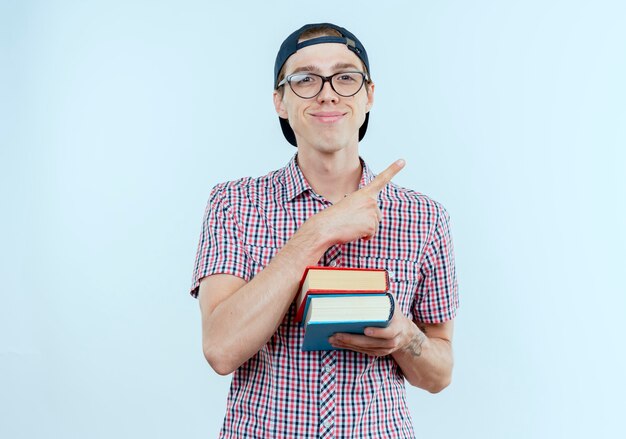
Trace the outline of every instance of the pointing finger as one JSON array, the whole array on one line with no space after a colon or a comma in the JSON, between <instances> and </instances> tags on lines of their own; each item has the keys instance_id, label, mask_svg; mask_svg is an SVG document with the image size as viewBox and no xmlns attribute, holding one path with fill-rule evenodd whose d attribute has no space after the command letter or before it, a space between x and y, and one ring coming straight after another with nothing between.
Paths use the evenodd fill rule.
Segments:
<instances>
[{"instance_id":1,"label":"pointing finger","mask_svg":"<svg viewBox=\"0 0 626 439\"><path fill-rule=\"evenodd\" d=\"M372 194L378 194L392 179L405 165L405 161L403 159L399 159L393 163L387 168L373 179L364 189Z\"/></svg>"}]
</instances>

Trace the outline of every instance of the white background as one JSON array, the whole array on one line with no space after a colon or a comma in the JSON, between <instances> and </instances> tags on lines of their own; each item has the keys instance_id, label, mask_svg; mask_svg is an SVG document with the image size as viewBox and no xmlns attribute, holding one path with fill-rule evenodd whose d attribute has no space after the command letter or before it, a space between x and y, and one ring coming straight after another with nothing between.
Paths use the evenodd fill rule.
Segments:
<instances>
[{"instance_id":1,"label":"white background","mask_svg":"<svg viewBox=\"0 0 626 439\"><path fill-rule=\"evenodd\" d=\"M339 2L335 3L158 1L0 1L0 436L4 438L215 438L222 423L230 378L216 375L202 357L198 303L187 294L202 217L211 186L221 181L264 174L287 163L295 150L283 140L271 100L274 56L285 36L307 22L331 21L352 30L368 49L377 99L360 153L377 173L401 156L408 164L394 181L427 194L445 205L452 217L461 300L454 341L456 364L452 386L436 396L409 387L408 398L418 437L457 438L610 438L619 436L623 418L625 305L626 100L626 7L620 1L500 1Z\"/></svg>"}]
</instances>

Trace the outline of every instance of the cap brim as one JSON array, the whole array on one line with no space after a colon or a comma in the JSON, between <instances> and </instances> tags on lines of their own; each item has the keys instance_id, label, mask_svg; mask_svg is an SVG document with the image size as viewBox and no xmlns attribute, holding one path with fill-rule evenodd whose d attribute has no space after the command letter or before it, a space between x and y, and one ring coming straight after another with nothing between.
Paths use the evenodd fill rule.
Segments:
<instances>
[{"instance_id":1,"label":"cap brim","mask_svg":"<svg viewBox=\"0 0 626 439\"><path fill-rule=\"evenodd\" d=\"M289 124L288 119L286 119L279 117L279 120L282 131L284 136L289 143L297 147L297 144L295 134Z\"/></svg>"}]
</instances>

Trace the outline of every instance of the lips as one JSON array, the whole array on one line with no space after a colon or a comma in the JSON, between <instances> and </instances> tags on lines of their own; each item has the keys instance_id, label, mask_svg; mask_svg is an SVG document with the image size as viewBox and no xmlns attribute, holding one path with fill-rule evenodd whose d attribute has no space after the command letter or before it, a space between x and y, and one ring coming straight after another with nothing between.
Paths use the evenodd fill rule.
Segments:
<instances>
[{"instance_id":1,"label":"lips","mask_svg":"<svg viewBox=\"0 0 626 439\"><path fill-rule=\"evenodd\" d=\"M324 123L332 123L337 121L341 119L346 113L335 111L330 112L316 112L310 114L318 121Z\"/></svg>"}]
</instances>

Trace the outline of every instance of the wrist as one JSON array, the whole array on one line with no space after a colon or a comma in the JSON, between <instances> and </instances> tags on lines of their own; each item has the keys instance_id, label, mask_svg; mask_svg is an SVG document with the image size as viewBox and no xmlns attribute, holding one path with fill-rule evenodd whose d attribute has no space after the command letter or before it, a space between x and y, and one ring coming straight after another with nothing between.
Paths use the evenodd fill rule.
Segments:
<instances>
[{"instance_id":1,"label":"wrist","mask_svg":"<svg viewBox=\"0 0 626 439\"><path fill-rule=\"evenodd\" d=\"M300 227L287 243L285 247L290 248L289 252L293 257L306 259L306 265L316 264L330 245L326 244L327 240L322 231L313 223L308 220L300 226Z\"/></svg>"},{"instance_id":2,"label":"wrist","mask_svg":"<svg viewBox=\"0 0 626 439\"><path fill-rule=\"evenodd\" d=\"M303 223L294 236L296 238L304 243L308 248L313 249L316 253L319 252L321 256L330 247L334 244L334 243L330 237L330 233L325 229L322 219L317 215L313 216Z\"/></svg>"}]
</instances>

